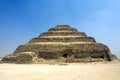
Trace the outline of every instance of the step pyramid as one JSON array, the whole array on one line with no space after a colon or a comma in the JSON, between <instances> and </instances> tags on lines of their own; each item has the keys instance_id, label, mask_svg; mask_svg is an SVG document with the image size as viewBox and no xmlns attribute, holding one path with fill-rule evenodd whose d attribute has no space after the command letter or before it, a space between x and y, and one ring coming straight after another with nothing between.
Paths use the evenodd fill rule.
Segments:
<instances>
[{"instance_id":1,"label":"step pyramid","mask_svg":"<svg viewBox=\"0 0 120 80\"><path fill-rule=\"evenodd\" d=\"M109 61L113 60L111 58L112 55L109 49L106 45L99 43L97 43L93 37L88 37L84 32L80 32L76 29L71 27L68 25L58 25L53 28L50 28L47 32L41 33L38 37L34 38L33 38L26 44L18 46L18 47L14 52L13 54L8 55L5 57L3 59L4 62L31 62L40 61L40 59L49 60L65 61L72 62L92 61Z\"/></svg>"}]
</instances>

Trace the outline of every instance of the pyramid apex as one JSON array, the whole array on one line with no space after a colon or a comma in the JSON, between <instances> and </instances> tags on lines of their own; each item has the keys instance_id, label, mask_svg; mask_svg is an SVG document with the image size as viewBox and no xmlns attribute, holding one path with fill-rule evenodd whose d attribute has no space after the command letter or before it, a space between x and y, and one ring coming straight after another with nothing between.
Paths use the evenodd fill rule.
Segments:
<instances>
[{"instance_id":1,"label":"pyramid apex","mask_svg":"<svg viewBox=\"0 0 120 80\"><path fill-rule=\"evenodd\" d=\"M68 25L57 25L54 27L71 27Z\"/></svg>"}]
</instances>

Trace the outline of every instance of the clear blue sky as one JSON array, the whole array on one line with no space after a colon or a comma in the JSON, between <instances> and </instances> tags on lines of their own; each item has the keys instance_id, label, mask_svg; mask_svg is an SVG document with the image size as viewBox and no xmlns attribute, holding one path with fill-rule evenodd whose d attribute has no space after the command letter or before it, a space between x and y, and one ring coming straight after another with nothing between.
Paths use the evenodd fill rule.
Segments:
<instances>
[{"instance_id":1,"label":"clear blue sky","mask_svg":"<svg viewBox=\"0 0 120 80\"><path fill-rule=\"evenodd\" d=\"M19 45L27 43L31 38L36 37L42 32L46 32L49 28L53 27L58 24L68 24L78 29L79 31L86 32L87 35L95 38L97 42L106 44L110 48L112 53L117 55L120 59L120 0L0 0L0 56L4 56L13 52Z\"/></svg>"}]
</instances>

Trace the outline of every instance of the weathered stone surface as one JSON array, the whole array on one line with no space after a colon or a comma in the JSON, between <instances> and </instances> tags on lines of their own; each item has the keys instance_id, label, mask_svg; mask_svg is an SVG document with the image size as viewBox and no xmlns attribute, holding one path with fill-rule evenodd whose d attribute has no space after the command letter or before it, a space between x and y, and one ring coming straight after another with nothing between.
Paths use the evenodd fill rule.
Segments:
<instances>
[{"instance_id":1,"label":"weathered stone surface","mask_svg":"<svg viewBox=\"0 0 120 80\"><path fill-rule=\"evenodd\" d=\"M32 52L20 52L22 53L11 54L7 56L2 59L3 62L16 63L32 63L33 62L33 58L35 54Z\"/></svg>"},{"instance_id":2,"label":"weathered stone surface","mask_svg":"<svg viewBox=\"0 0 120 80\"><path fill-rule=\"evenodd\" d=\"M41 34L40 37L51 36L73 36L86 37L86 34L82 32L45 32Z\"/></svg>"},{"instance_id":3,"label":"weathered stone surface","mask_svg":"<svg viewBox=\"0 0 120 80\"><path fill-rule=\"evenodd\" d=\"M3 58L3 61L6 62L26 63L30 62L34 63L35 62L40 60L38 59L50 60L54 60L52 59L59 61L76 62L81 62L102 61L112 61L110 60L117 58L111 54L109 49L106 45L99 43L97 43L93 37L87 37L87 35L83 32L78 32L77 29L73 28L72 28L68 25L57 25L57 26L48 30L48 32L45 32L40 35L36 38L31 39L27 44L21 45L18 47L14 53L10 55ZM29 53L32 52L32 54Z\"/></svg>"},{"instance_id":4,"label":"weathered stone surface","mask_svg":"<svg viewBox=\"0 0 120 80\"><path fill-rule=\"evenodd\" d=\"M52 32L55 31L53 32L58 31L56 32L62 31L66 31L64 32L68 31L73 32L77 32L77 29L73 28L72 28L68 25L58 25L54 28L52 28L48 30L48 32ZM62 27L61 28L61 26L62 26Z\"/></svg>"},{"instance_id":5,"label":"weathered stone surface","mask_svg":"<svg viewBox=\"0 0 120 80\"><path fill-rule=\"evenodd\" d=\"M29 43L43 42L95 42L95 39L91 37L73 37L59 38L60 37L56 38L52 37L54 38L34 38L29 41Z\"/></svg>"}]
</instances>

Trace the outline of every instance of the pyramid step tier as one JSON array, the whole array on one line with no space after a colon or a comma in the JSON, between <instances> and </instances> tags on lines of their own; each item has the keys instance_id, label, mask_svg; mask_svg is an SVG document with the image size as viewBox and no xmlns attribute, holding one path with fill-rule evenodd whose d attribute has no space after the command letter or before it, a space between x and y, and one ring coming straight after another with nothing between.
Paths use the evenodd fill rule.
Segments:
<instances>
[{"instance_id":1,"label":"pyramid step tier","mask_svg":"<svg viewBox=\"0 0 120 80\"><path fill-rule=\"evenodd\" d=\"M77 29L73 28L65 27L58 27L54 28L50 28L48 31L48 32L55 31L65 31L63 30L67 31L78 32Z\"/></svg>"},{"instance_id":2,"label":"pyramid step tier","mask_svg":"<svg viewBox=\"0 0 120 80\"><path fill-rule=\"evenodd\" d=\"M96 42L94 38L90 37L67 37L63 38L57 37L59 38L52 37L54 38L34 38L29 41L29 43L42 42Z\"/></svg>"},{"instance_id":3,"label":"pyramid step tier","mask_svg":"<svg viewBox=\"0 0 120 80\"><path fill-rule=\"evenodd\" d=\"M71 26L67 25L57 25L53 28L71 28Z\"/></svg>"},{"instance_id":4,"label":"pyramid step tier","mask_svg":"<svg viewBox=\"0 0 120 80\"><path fill-rule=\"evenodd\" d=\"M42 33L39 37L52 36L78 36L87 37L87 35L83 32L46 32Z\"/></svg>"},{"instance_id":5,"label":"pyramid step tier","mask_svg":"<svg viewBox=\"0 0 120 80\"><path fill-rule=\"evenodd\" d=\"M32 52L39 53L43 52L44 54L47 53L55 52L56 53L64 53L64 51L68 49L72 51L69 52L76 53L81 53L82 55L83 52L87 52L88 54L91 53L109 53L106 51L109 51L108 47L103 45L103 44L94 43L90 43L86 44L82 43L84 44L69 44L69 47L68 45L64 45L60 44L59 45L47 44L28 44L19 46L15 52L13 53L25 52L29 51Z\"/></svg>"}]
</instances>

